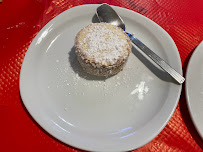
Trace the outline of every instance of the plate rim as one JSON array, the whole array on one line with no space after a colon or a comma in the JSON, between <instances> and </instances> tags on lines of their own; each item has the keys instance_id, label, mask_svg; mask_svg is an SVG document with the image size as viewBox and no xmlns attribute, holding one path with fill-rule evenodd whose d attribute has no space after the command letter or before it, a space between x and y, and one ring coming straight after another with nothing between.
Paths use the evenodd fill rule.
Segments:
<instances>
[{"instance_id":1,"label":"plate rim","mask_svg":"<svg viewBox=\"0 0 203 152\"><path fill-rule=\"evenodd\" d=\"M188 107L190 116L196 130L202 139L203 139L203 131L201 132L197 124L195 119L194 118L193 110L191 108L191 100L189 98L189 84L188 80L190 79L190 74L191 76L190 72L192 67L190 66L192 65L194 61L198 56L197 56L200 50L200 46L201 48L203 45L203 41L201 41L197 47L196 47L189 60L186 71L186 77L185 75L186 79L185 88L186 97L187 107Z\"/></svg>"},{"instance_id":2,"label":"plate rim","mask_svg":"<svg viewBox=\"0 0 203 152\"><path fill-rule=\"evenodd\" d=\"M50 135L66 144L82 149L87 150L92 150L90 149L86 149L83 147L79 147L76 143L76 145L72 143L68 143L62 139L58 137L57 137L48 129L42 124L37 120L39 119L35 117L37 116L34 116L32 111L25 100L22 91L22 73L25 62L24 63L24 59L21 67L19 83L20 91L20 93L23 103L30 114L34 119L44 130L50 134ZM132 148L127 150L131 150L139 148L146 144L156 137L163 129L165 127L172 116L176 108L179 101L182 88L182 84L181 86L180 84L179 91L177 94L177 98L175 102L174 100L175 105L174 105L170 114L167 118L168 118L165 122L165 123L161 125L161 126L156 133L153 134L155 135L151 135L151 138L150 138L141 145L137 147L130 147ZM61 13L47 23L39 32L35 37L29 47L24 58L25 60L27 55L28 56L29 53L28 53L33 44L34 41L36 41L38 36L42 34L42 32L52 23L50 22L54 22L53 19L54 21L56 17L62 17L62 15L71 11L74 9L82 7L90 7L92 6L97 7L101 5L99 4L87 4L83 5L79 5L69 9ZM110 5L117 9L121 9L125 11L128 11L135 14L140 16L144 18L149 22L158 26L158 28L162 29L162 32L164 32L170 37L174 44L176 44L175 43L168 33L160 26L156 23L148 18L138 13L133 11L126 8ZM179 63L178 67L180 68L180 72L182 75L182 67L179 53L177 48L177 54L179 58Z\"/></svg>"}]
</instances>

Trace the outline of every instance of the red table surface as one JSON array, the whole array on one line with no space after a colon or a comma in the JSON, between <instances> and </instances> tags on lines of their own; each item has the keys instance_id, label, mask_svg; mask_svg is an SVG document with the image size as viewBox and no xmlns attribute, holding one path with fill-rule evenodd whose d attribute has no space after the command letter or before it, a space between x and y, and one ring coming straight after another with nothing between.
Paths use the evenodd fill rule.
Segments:
<instances>
[{"instance_id":1,"label":"red table surface","mask_svg":"<svg viewBox=\"0 0 203 152\"><path fill-rule=\"evenodd\" d=\"M183 71L185 75L188 62L192 53L195 48L203 39L203 0L187 0L183 1L177 0L25 0L21 1L15 0L4 0L0 5L0 124L0 151L4 152L17 151L24 152L41 151L58 152L68 151L72 152L83 151L65 144L59 141L50 135L37 124L30 115L24 106L19 93L19 79L20 71L24 56L32 40L44 25L49 21L62 12L77 5L88 4L99 4L104 2L109 4L127 8L144 15L158 24L168 32L175 42L178 48L183 66ZM203 151L203 142L196 131L189 114L186 102L184 84L179 103L172 117L166 126L158 136L146 145L134 151L137 152L157 151L198 152Z\"/></svg>"}]
</instances>

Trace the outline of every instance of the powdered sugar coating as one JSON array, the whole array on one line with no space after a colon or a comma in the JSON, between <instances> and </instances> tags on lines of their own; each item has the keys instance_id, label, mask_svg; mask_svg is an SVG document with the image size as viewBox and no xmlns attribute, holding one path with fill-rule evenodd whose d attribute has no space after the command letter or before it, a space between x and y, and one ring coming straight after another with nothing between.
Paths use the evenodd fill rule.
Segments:
<instances>
[{"instance_id":1,"label":"powdered sugar coating","mask_svg":"<svg viewBox=\"0 0 203 152\"><path fill-rule=\"evenodd\" d=\"M87 65L88 69L91 66L95 67L93 68L108 68L103 70L107 71L111 76L112 70L116 70L116 68L119 68L120 70L117 70L117 72L121 70L124 63L125 63L128 57L131 50L131 45L130 40L129 38L121 28L115 26L108 23L93 23L86 27L81 30L76 37L75 44L76 50L79 60L83 67L84 68L83 64L87 63L92 65ZM100 69L100 73L102 72L101 69ZM100 74L96 74L94 75L98 75Z\"/></svg>"}]
</instances>

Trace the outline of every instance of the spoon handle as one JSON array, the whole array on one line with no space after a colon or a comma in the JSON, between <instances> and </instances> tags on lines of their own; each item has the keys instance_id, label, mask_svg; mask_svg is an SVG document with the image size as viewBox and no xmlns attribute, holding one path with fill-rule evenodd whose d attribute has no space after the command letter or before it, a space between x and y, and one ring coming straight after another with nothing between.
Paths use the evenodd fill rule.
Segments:
<instances>
[{"instance_id":1,"label":"spoon handle","mask_svg":"<svg viewBox=\"0 0 203 152\"><path fill-rule=\"evenodd\" d=\"M140 49L149 57L164 70L169 74L180 84L182 84L185 80L186 79L182 76L169 65L162 59L150 49L144 44L139 40L132 35L128 33L127 33L129 36L132 42Z\"/></svg>"}]
</instances>

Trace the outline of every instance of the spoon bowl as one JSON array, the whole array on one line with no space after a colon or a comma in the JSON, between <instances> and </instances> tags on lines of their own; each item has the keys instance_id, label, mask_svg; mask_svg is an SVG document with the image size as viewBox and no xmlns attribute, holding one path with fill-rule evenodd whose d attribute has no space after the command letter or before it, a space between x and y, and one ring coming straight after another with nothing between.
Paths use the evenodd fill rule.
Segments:
<instances>
[{"instance_id":1,"label":"spoon bowl","mask_svg":"<svg viewBox=\"0 0 203 152\"><path fill-rule=\"evenodd\" d=\"M107 4L102 4L101 6L97 8L97 10L96 14L100 22L106 22L112 24L121 28L125 31L125 26L124 22L120 16Z\"/></svg>"}]
</instances>

